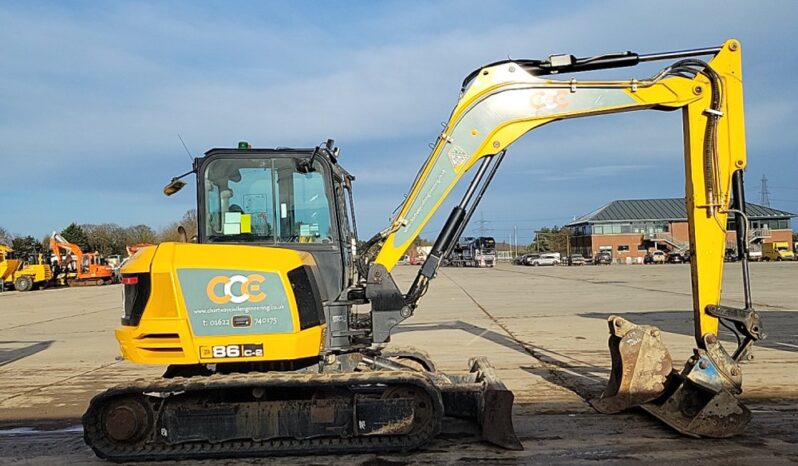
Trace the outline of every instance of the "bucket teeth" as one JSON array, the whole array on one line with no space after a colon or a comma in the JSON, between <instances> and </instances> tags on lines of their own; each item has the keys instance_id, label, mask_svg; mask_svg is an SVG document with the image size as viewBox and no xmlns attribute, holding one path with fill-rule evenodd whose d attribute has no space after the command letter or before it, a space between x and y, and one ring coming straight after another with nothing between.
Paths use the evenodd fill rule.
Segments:
<instances>
[{"instance_id":1,"label":"bucket teeth","mask_svg":"<svg viewBox=\"0 0 798 466\"><path fill-rule=\"evenodd\" d=\"M656 399L664 393L668 377L672 371L672 359L667 349L662 342L659 329L652 326L634 324L618 316L610 316L608 320L610 333L609 346L612 362L612 367L609 382L600 398L590 402L597 411L607 414L616 413Z\"/></svg>"}]
</instances>

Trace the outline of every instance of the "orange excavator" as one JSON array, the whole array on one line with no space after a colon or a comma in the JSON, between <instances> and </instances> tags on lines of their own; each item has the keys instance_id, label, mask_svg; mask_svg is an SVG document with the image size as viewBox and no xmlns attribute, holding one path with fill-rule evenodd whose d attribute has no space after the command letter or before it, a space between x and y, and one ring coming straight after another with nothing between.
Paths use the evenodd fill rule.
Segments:
<instances>
[{"instance_id":1,"label":"orange excavator","mask_svg":"<svg viewBox=\"0 0 798 466\"><path fill-rule=\"evenodd\" d=\"M50 247L58 266L57 279L62 280L67 286L81 286L102 285L114 282L113 268L100 262L99 253L84 253L78 245L71 243L54 231L50 238Z\"/></svg>"}]
</instances>

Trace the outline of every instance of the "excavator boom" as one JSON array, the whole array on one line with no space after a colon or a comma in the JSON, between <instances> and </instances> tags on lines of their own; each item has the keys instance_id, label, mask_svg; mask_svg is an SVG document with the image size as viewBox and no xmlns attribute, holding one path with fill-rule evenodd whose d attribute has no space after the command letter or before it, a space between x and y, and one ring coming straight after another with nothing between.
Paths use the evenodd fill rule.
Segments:
<instances>
[{"instance_id":1,"label":"excavator boom","mask_svg":"<svg viewBox=\"0 0 798 466\"><path fill-rule=\"evenodd\" d=\"M684 381L700 359L702 372L712 362L716 377L705 384L710 395L704 399L735 401L733 410L741 412L745 409L730 396L714 397L719 393L739 393L741 383L739 361L753 342L762 337L758 316L751 306L745 243L747 219L744 210L743 172L746 162L740 43L731 39L719 47L642 55L629 52L584 58L561 54L545 60L498 61L469 75L463 83L461 95L431 153L390 226L368 241L364 256L371 260L367 283L381 282L416 238L460 179L474 166L480 165L459 205L453 209L412 286L404 296L405 308L400 312L375 312L375 326L386 339L392 327L411 314L463 229L511 144L531 130L558 120L641 110L681 110L683 119L686 192L690 245L693 256L691 266L696 353L680 376ZM614 377L597 409L610 413L664 397L668 387L688 385L672 383L670 356L658 340L659 330L641 328L614 316L610 318ZM726 238L727 215L735 215L747 306L741 310L719 306ZM547 78L552 75L636 65L642 61L674 61L651 78L608 81ZM736 417L732 427L698 428L695 419L671 421L672 408L667 412L652 408L648 410L686 434L724 437L740 431L747 419L745 414ZM731 322L743 339L733 355L728 355L717 340L719 318ZM640 344L639 336L655 332L649 344ZM684 396L681 405L701 396L694 394ZM644 383L638 388L629 381L633 378ZM698 58L709 56L707 63Z\"/></svg>"}]
</instances>

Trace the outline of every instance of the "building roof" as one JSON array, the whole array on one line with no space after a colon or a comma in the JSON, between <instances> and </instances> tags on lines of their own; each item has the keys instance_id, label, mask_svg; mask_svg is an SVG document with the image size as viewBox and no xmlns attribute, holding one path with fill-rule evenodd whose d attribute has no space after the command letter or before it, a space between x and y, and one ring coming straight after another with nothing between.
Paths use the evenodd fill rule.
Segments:
<instances>
[{"instance_id":1,"label":"building roof","mask_svg":"<svg viewBox=\"0 0 798 466\"><path fill-rule=\"evenodd\" d=\"M670 198L668 199L651 199L619 200L613 201L590 213L577 218L567 225L574 225L585 223L632 221L687 221L687 215L685 198ZM751 203L746 203L746 212L749 218L754 219L786 218L795 217L796 214Z\"/></svg>"}]
</instances>

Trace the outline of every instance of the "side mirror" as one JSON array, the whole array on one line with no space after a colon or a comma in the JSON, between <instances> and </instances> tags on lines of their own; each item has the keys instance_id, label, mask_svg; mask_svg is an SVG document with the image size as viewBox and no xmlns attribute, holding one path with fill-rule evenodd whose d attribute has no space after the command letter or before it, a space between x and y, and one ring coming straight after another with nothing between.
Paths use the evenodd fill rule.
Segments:
<instances>
[{"instance_id":1,"label":"side mirror","mask_svg":"<svg viewBox=\"0 0 798 466\"><path fill-rule=\"evenodd\" d=\"M170 196L176 193L182 189L186 184L186 183L181 180L177 178L175 178L163 188L163 191L166 196Z\"/></svg>"}]
</instances>

